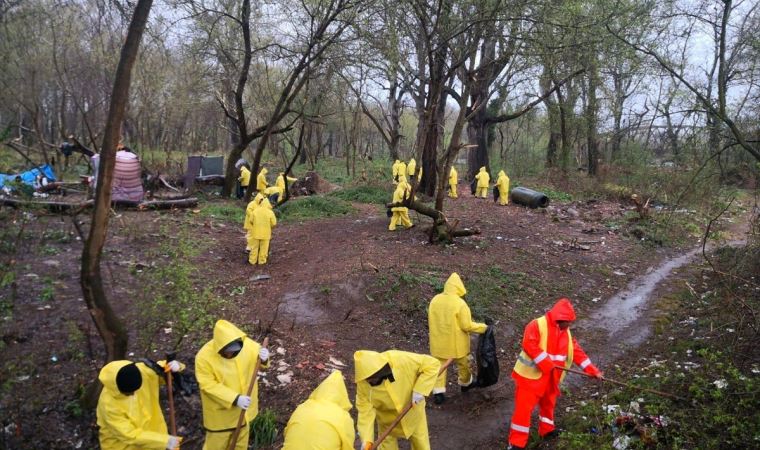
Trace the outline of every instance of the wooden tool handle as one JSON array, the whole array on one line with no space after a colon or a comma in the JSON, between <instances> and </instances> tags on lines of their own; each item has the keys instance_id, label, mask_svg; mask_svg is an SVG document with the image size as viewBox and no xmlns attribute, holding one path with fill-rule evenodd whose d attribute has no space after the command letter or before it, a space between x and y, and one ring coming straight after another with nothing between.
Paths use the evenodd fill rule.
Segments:
<instances>
[{"instance_id":1,"label":"wooden tool handle","mask_svg":"<svg viewBox=\"0 0 760 450\"><path fill-rule=\"evenodd\" d=\"M234 450L243 425L245 421L245 415L248 410L241 410L236 428L232 435L228 446L228 450ZM250 397L254 388L257 379L258 371L261 361L257 354L256 356L256 360L250 383L247 390L247 396ZM268 348L268 337L266 337L261 346L263 348Z\"/></svg>"}]
</instances>

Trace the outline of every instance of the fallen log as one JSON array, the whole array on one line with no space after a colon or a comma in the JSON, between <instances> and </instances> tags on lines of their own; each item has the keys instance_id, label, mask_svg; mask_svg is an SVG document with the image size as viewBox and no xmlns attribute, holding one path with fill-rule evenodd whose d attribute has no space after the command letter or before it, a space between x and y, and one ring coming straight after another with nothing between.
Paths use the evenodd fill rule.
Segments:
<instances>
[{"instance_id":1,"label":"fallen log","mask_svg":"<svg viewBox=\"0 0 760 450\"><path fill-rule=\"evenodd\" d=\"M15 208L23 207L24 208L45 208L53 212L61 212L68 211L72 209L82 209L93 206L94 200L88 200L84 202L73 203L71 202L47 201L37 201L8 198L1 198L2 205L14 207Z\"/></svg>"},{"instance_id":2,"label":"fallen log","mask_svg":"<svg viewBox=\"0 0 760 450\"><path fill-rule=\"evenodd\" d=\"M409 201L407 198L404 202L387 204L386 208L404 206L432 219L434 225L428 229L428 238L430 243L438 242L451 243L455 237L463 237L481 234L479 229L475 228L471 229L456 229L458 221L453 226L449 224L442 212L435 209L416 200Z\"/></svg>"},{"instance_id":3,"label":"fallen log","mask_svg":"<svg viewBox=\"0 0 760 450\"><path fill-rule=\"evenodd\" d=\"M171 200L157 200L145 201L138 204L137 207L140 210L152 209L155 210L182 208L188 208L197 206L198 202L198 198L193 197L188 198Z\"/></svg>"},{"instance_id":4,"label":"fallen log","mask_svg":"<svg viewBox=\"0 0 760 450\"><path fill-rule=\"evenodd\" d=\"M0 198L0 204L17 208L21 207L26 208L45 208L53 212L65 212L71 210L82 210L91 207L94 203L93 199L88 201L75 203L71 202L45 201L36 201L7 198ZM113 201L112 206L116 207L135 208L139 210L157 210L179 208L188 208L197 206L199 200L193 196L189 198L167 200L156 200L140 202L124 201Z\"/></svg>"}]
</instances>

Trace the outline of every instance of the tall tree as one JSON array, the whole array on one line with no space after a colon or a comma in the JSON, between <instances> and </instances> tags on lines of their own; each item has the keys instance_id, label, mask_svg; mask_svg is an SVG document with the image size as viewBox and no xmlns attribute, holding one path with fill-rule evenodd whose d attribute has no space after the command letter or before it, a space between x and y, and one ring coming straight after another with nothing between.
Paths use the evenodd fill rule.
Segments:
<instances>
[{"instance_id":1,"label":"tall tree","mask_svg":"<svg viewBox=\"0 0 760 450\"><path fill-rule=\"evenodd\" d=\"M108 225L111 208L111 188L115 163L116 148L119 141L126 107L128 102L132 71L152 5L152 0L138 0L128 30L114 78L114 82L101 150L94 206L88 237L83 246L80 282L87 307L105 346L107 362L125 358L128 344L127 330L109 302L101 274L100 263L108 229ZM88 400L91 405L96 395L92 394Z\"/></svg>"}]
</instances>

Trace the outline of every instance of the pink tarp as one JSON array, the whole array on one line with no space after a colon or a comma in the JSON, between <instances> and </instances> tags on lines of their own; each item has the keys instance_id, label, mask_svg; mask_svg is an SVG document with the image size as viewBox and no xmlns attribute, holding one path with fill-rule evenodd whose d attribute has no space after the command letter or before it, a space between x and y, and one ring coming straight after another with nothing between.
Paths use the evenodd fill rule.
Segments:
<instances>
[{"instance_id":1,"label":"pink tarp","mask_svg":"<svg viewBox=\"0 0 760 450\"><path fill-rule=\"evenodd\" d=\"M112 186L112 201L132 201L139 202L143 200L144 194L141 175L141 165L137 155L128 151L121 150L116 152L116 160ZM99 164L99 155L95 154L92 158L92 164L95 169L94 176L94 180L97 180Z\"/></svg>"}]
</instances>

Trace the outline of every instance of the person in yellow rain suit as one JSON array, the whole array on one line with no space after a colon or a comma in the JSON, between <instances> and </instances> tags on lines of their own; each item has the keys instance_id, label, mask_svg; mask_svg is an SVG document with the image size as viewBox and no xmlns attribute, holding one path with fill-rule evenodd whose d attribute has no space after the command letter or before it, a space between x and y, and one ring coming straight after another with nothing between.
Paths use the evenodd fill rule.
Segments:
<instances>
[{"instance_id":1,"label":"person in yellow rain suit","mask_svg":"<svg viewBox=\"0 0 760 450\"><path fill-rule=\"evenodd\" d=\"M245 333L227 320L217 320L213 330L213 338L201 348L195 358L196 376L200 389L203 417L203 425L206 432L203 450L223 450L229 447L229 442L236 428L241 409L245 411L245 421L235 446L235 450L247 450L249 437L249 423L258 415L258 380L255 384L251 396L247 396L247 390L252 377L257 358L262 360L260 367L268 368L269 351L258 343L247 337Z\"/></svg>"},{"instance_id":2,"label":"person in yellow rain suit","mask_svg":"<svg viewBox=\"0 0 760 450\"><path fill-rule=\"evenodd\" d=\"M429 395L434 385L440 365L437 359L430 356L395 350L391 350L381 353L365 350L354 352L355 372L355 381L357 385L356 402L358 413L358 421L357 428L363 449L372 449L372 444L375 438L375 422L382 433L410 402L415 404L378 448L382 450L398 450L398 438L404 438L410 441L412 450L430 450L428 430L425 408L425 396Z\"/></svg>"},{"instance_id":3,"label":"person in yellow rain suit","mask_svg":"<svg viewBox=\"0 0 760 450\"><path fill-rule=\"evenodd\" d=\"M275 183L275 187L277 191L278 197L278 203L283 203L285 196L285 176L284 172L280 172L277 178ZM297 178L289 177L288 175L287 180L290 183L294 182L298 180Z\"/></svg>"},{"instance_id":4,"label":"person in yellow rain suit","mask_svg":"<svg viewBox=\"0 0 760 450\"><path fill-rule=\"evenodd\" d=\"M252 244L252 214L255 209L260 206L262 200L266 197L261 193L257 193L255 197L247 204L243 227L246 232L246 252L250 252Z\"/></svg>"},{"instance_id":5,"label":"person in yellow rain suit","mask_svg":"<svg viewBox=\"0 0 760 450\"><path fill-rule=\"evenodd\" d=\"M402 177L406 178L407 168L407 164L403 161L399 161L398 168L397 176L398 180L399 182Z\"/></svg>"},{"instance_id":6,"label":"person in yellow rain suit","mask_svg":"<svg viewBox=\"0 0 760 450\"><path fill-rule=\"evenodd\" d=\"M272 233L272 229L277 223L277 219L272 210L272 206L267 198L263 198L259 206L254 208L250 216L249 229L250 238L248 244L250 248L249 259L249 264L253 265L258 264L266 264L268 256L271 237Z\"/></svg>"},{"instance_id":7,"label":"person in yellow rain suit","mask_svg":"<svg viewBox=\"0 0 760 450\"><path fill-rule=\"evenodd\" d=\"M428 311L430 354L443 363L450 358L454 360L458 370L458 383L464 393L472 387L473 379L469 360L470 348L470 338L469 333L483 334L487 328L486 324L473 322L470 310L463 297L467 291L458 273L452 273L444 285L443 293L437 295L431 300ZM435 404L443 404L445 397L447 375L445 371L438 377L433 391Z\"/></svg>"},{"instance_id":8,"label":"person in yellow rain suit","mask_svg":"<svg viewBox=\"0 0 760 450\"><path fill-rule=\"evenodd\" d=\"M490 176L487 171L485 167L481 167L478 174L475 175L475 179L477 180L477 186L475 195L476 197L487 198L488 194L488 189L490 181Z\"/></svg>"},{"instance_id":9,"label":"person in yellow rain suit","mask_svg":"<svg viewBox=\"0 0 760 450\"><path fill-rule=\"evenodd\" d=\"M268 183L266 177L268 173L268 169L264 168L262 168L257 176L256 185L256 190L261 193L268 187Z\"/></svg>"},{"instance_id":10,"label":"person in yellow rain suit","mask_svg":"<svg viewBox=\"0 0 760 450\"><path fill-rule=\"evenodd\" d=\"M404 206L395 206L391 208L392 214L389 226L389 231L395 231L396 227L399 223L407 229L414 226L408 215L408 208ZM404 201L410 194L410 188L406 182L404 177L400 177L400 180L393 194L392 203L394 204L398 204Z\"/></svg>"},{"instance_id":11,"label":"person in yellow rain suit","mask_svg":"<svg viewBox=\"0 0 760 450\"><path fill-rule=\"evenodd\" d=\"M502 169L498 174L496 185L498 189L499 195L499 205L508 205L508 199L510 180Z\"/></svg>"},{"instance_id":12,"label":"person in yellow rain suit","mask_svg":"<svg viewBox=\"0 0 760 450\"><path fill-rule=\"evenodd\" d=\"M398 179L400 162L397 158L392 166L392 177L394 184L398 182Z\"/></svg>"},{"instance_id":13,"label":"person in yellow rain suit","mask_svg":"<svg viewBox=\"0 0 760 450\"><path fill-rule=\"evenodd\" d=\"M282 450L353 450L355 438L354 422L349 413L352 407L347 391L342 373L336 370L332 373L316 388L305 402L298 406L291 416L284 431L284 445Z\"/></svg>"},{"instance_id":14,"label":"person in yellow rain suit","mask_svg":"<svg viewBox=\"0 0 760 450\"><path fill-rule=\"evenodd\" d=\"M449 184L449 198L458 198L457 191L458 178L458 174L454 166L451 166L448 180Z\"/></svg>"},{"instance_id":15,"label":"person in yellow rain suit","mask_svg":"<svg viewBox=\"0 0 760 450\"><path fill-rule=\"evenodd\" d=\"M97 423L99 427L99 441L101 449L106 450L153 449L158 450L179 448L181 437L169 435L159 402L159 383L164 378L142 362L135 363L125 360L117 360L106 364L101 370L98 377L103 386L97 405ZM173 373L181 370L185 367L176 361L169 361L168 366ZM162 360L159 365L166 367L166 363Z\"/></svg>"},{"instance_id":16,"label":"person in yellow rain suit","mask_svg":"<svg viewBox=\"0 0 760 450\"><path fill-rule=\"evenodd\" d=\"M410 181L414 178L417 167L416 162L414 158L411 158L406 167L406 171L405 175L407 176Z\"/></svg>"},{"instance_id":17,"label":"person in yellow rain suit","mask_svg":"<svg viewBox=\"0 0 760 450\"><path fill-rule=\"evenodd\" d=\"M237 194L237 198L239 199L243 197L250 183L251 173L249 169L244 165L240 165L240 175L238 178L239 184L239 188Z\"/></svg>"}]
</instances>

